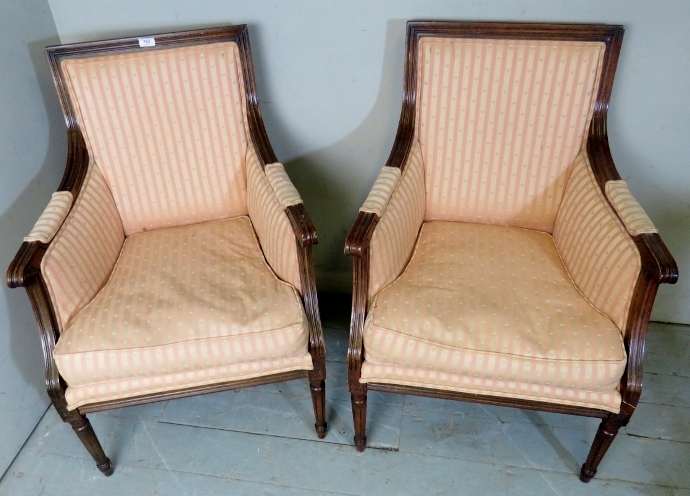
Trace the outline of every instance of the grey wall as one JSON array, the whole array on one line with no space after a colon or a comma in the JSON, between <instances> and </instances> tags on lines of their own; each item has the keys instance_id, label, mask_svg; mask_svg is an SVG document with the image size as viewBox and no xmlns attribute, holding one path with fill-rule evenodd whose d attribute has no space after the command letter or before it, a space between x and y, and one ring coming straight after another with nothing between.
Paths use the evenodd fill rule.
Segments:
<instances>
[{"instance_id":1,"label":"grey wall","mask_svg":"<svg viewBox=\"0 0 690 496\"><path fill-rule=\"evenodd\" d=\"M66 139L61 115L43 52L43 46L59 42L47 0L0 1L0 121L0 273L4 273L25 236L29 232L57 186L64 167L66 152ZM10 290L3 283L0 287L0 475L4 472L46 409L48 398L45 391L43 366L36 322L24 290Z\"/></svg>"},{"instance_id":2,"label":"grey wall","mask_svg":"<svg viewBox=\"0 0 690 496\"><path fill-rule=\"evenodd\" d=\"M324 1L320 0L264 1L211 0L190 2L185 0L49 0L60 38L64 42L232 23L249 23L262 110L276 154L287 166L316 224L321 241L316 252L319 289L350 288L350 263L342 254L344 237L391 147L400 110L405 20L429 18L622 23L627 29L611 107L609 125L611 145L618 168L659 229L681 266L681 283L661 289L653 315L658 320L690 323L690 266L690 168L686 165L690 156L690 94L687 90L690 77L690 2L683 0L652 2L645 0L515 0L511 1L469 0Z\"/></svg>"}]
</instances>

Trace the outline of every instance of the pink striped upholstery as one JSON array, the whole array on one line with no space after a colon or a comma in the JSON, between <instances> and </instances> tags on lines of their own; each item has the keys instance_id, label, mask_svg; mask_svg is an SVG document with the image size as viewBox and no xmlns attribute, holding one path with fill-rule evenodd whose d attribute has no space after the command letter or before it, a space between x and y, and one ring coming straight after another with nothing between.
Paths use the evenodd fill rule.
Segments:
<instances>
[{"instance_id":1,"label":"pink striped upholstery","mask_svg":"<svg viewBox=\"0 0 690 496\"><path fill-rule=\"evenodd\" d=\"M24 238L24 241L31 242L37 241L43 243L49 243L53 238L64 221L73 203L73 196L71 192L67 191L58 191L53 194L49 203L34 226L29 235Z\"/></svg>"},{"instance_id":2,"label":"pink striped upholstery","mask_svg":"<svg viewBox=\"0 0 690 496\"><path fill-rule=\"evenodd\" d=\"M378 294L365 324L364 337L368 372L363 371L363 379L370 382L378 374L389 374L401 367L413 370L412 379L433 384L433 376L442 380L454 374L457 387L475 390L484 385L488 394L501 394L507 388L518 394L549 396L557 389L578 392L602 393L615 396L617 387L626 365L626 354L619 330L607 317L591 306L572 283L557 253L552 237L547 233L511 227L439 221L424 223L414 255L401 277Z\"/></svg>"},{"instance_id":3,"label":"pink striped upholstery","mask_svg":"<svg viewBox=\"0 0 690 496\"><path fill-rule=\"evenodd\" d=\"M620 412L621 396L617 390L606 392L562 388L551 386L538 385L527 382L503 381L437 371L429 369L418 369L402 366L376 364L365 361L362 366L362 377L360 382L384 383L420 387L473 394L494 396L601 409L615 413Z\"/></svg>"},{"instance_id":4,"label":"pink striped upholstery","mask_svg":"<svg viewBox=\"0 0 690 496\"><path fill-rule=\"evenodd\" d=\"M281 205L285 208L303 203L301 197L289 178L282 163L276 162L265 166L264 171L274 193Z\"/></svg>"},{"instance_id":5,"label":"pink striped upholstery","mask_svg":"<svg viewBox=\"0 0 690 496\"><path fill-rule=\"evenodd\" d=\"M386 206L372 236L370 251L370 268L369 295L370 299L399 276L410 259L424 216L424 202L425 198L423 176L424 168L419 143L415 142L408 158L401 177Z\"/></svg>"},{"instance_id":6,"label":"pink striped upholstery","mask_svg":"<svg viewBox=\"0 0 690 496\"><path fill-rule=\"evenodd\" d=\"M423 38L419 46L419 73L417 101L417 134L421 143L426 171L426 220L447 220L516 226L552 232L571 164L581 145L591 117L604 48L603 43L590 42Z\"/></svg>"},{"instance_id":7,"label":"pink striped upholstery","mask_svg":"<svg viewBox=\"0 0 690 496\"><path fill-rule=\"evenodd\" d=\"M246 183L243 160L246 148L244 90L238 49L235 43L225 42L171 49L144 50L117 55L110 55L64 60L62 65L73 106L91 156L105 177L113 195L127 235L147 230L246 215Z\"/></svg>"},{"instance_id":8,"label":"pink striped upholstery","mask_svg":"<svg viewBox=\"0 0 690 496\"><path fill-rule=\"evenodd\" d=\"M312 370L312 361L307 350L307 323L299 297L294 288L278 280L271 272L262 256L249 218L244 217L151 231L128 236L110 280L89 305L76 315L61 337L55 349L55 358L60 373L69 386L66 393L70 409L88 403L301 369Z\"/></svg>"},{"instance_id":9,"label":"pink striped upholstery","mask_svg":"<svg viewBox=\"0 0 690 496\"><path fill-rule=\"evenodd\" d=\"M88 303L105 284L117 260L124 241L124 235L121 222L115 205L107 185L99 170L92 165L88 171L81 190L69 214L51 243L41 263L41 271L46 282L61 329L65 328L74 315Z\"/></svg>"},{"instance_id":10,"label":"pink striped upholstery","mask_svg":"<svg viewBox=\"0 0 690 496\"><path fill-rule=\"evenodd\" d=\"M247 201L248 212L261 245L264 255L270 266L280 279L291 284L301 292L301 286L295 234L290 222L260 163L259 159L253 146L249 146L247 150L246 165L248 186Z\"/></svg>"},{"instance_id":11,"label":"pink striped upholstery","mask_svg":"<svg viewBox=\"0 0 690 496\"><path fill-rule=\"evenodd\" d=\"M554 240L565 265L577 287L595 306L611 318L623 333L635 285L641 268L640 254L632 239L604 196L594 177L585 149L577 157L569 180L554 231Z\"/></svg>"},{"instance_id":12,"label":"pink striped upholstery","mask_svg":"<svg viewBox=\"0 0 690 496\"><path fill-rule=\"evenodd\" d=\"M657 233L658 231L641 206L635 199L629 190L626 182L621 180L608 181L605 186L606 195L611 204L628 231L633 236Z\"/></svg>"},{"instance_id":13,"label":"pink striped upholstery","mask_svg":"<svg viewBox=\"0 0 690 496\"><path fill-rule=\"evenodd\" d=\"M389 201L401 178L401 170L397 167L384 166L374 184L362 207L360 208L360 212L374 213L379 217L381 217Z\"/></svg>"}]
</instances>

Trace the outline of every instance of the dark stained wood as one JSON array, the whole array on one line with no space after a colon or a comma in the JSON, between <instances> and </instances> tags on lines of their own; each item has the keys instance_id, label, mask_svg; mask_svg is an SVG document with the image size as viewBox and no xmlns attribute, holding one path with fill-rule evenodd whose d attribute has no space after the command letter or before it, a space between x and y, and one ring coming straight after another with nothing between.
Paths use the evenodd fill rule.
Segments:
<instances>
[{"instance_id":1,"label":"dark stained wood","mask_svg":"<svg viewBox=\"0 0 690 496\"><path fill-rule=\"evenodd\" d=\"M316 231L302 204L287 208L285 212L294 230L301 284L300 292L309 327L309 349L313 363L313 370L300 370L239 381L235 381L83 405L76 410L68 411L65 396L66 384L60 376L53 357L54 349L60 335L58 321L40 268L42 259L50 245L36 242L23 243L7 271L6 280L9 287L25 287L37 320L43 351L47 391L52 403L64 421L70 423L84 445L105 475L111 475L113 470L85 414L110 409L301 378L309 378L314 406L316 434L321 438L325 436L327 427L325 419L325 348L319 313L311 246L318 242ZM262 166L277 161L264 126L258 103L247 27L242 25L149 35L156 38L156 47L139 48L138 37L133 37L49 47L46 52L65 119L68 139L68 155L65 172L57 190L71 191L76 199L79 193L90 164L90 159L66 84L61 64L64 59L119 54L133 51L165 49L218 42L234 42L238 45L243 75L250 142L256 147Z\"/></svg>"},{"instance_id":2,"label":"dark stained wood","mask_svg":"<svg viewBox=\"0 0 690 496\"><path fill-rule=\"evenodd\" d=\"M346 240L345 253L353 257L353 297L348 354L348 384L351 392L355 427L355 445L359 451L365 449L366 401L367 389L372 390L432 397L535 410L602 418L602 422L587 460L582 468L581 479L586 482L595 475L597 467L620 427L627 424L639 400L642 384L642 366L646 333L655 296L660 283L676 283L678 276L678 267L658 234L645 234L632 238L640 252L642 267L635 289L624 334L628 363L620 385L622 402L619 415L604 410L517 399L380 383L360 384L361 368L366 352L363 336L363 329L368 310L369 258L370 243L379 219L375 214L360 212ZM587 141L587 150L593 172L603 193L606 181L620 179L609 150L606 120L616 67L624 33L624 27L603 25L433 21L412 21L407 24L407 35L403 103L398 129L387 166L403 168L413 144L415 127L418 45L422 37L513 39L596 41L605 43L602 73Z\"/></svg>"},{"instance_id":3,"label":"dark stained wood","mask_svg":"<svg viewBox=\"0 0 690 496\"><path fill-rule=\"evenodd\" d=\"M590 481L597 473L597 468L603 457L615 438L621 426L621 419L620 415L610 414L607 418L603 419L597 431L594 441L587 458L581 469L580 480L586 483Z\"/></svg>"}]
</instances>

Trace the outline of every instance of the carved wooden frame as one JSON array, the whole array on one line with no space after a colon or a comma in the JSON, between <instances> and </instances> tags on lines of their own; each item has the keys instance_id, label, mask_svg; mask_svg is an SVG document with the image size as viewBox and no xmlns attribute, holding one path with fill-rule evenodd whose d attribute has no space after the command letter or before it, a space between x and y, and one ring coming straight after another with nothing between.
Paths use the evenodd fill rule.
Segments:
<instances>
[{"instance_id":1,"label":"carved wooden frame","mask_svg":"<svg viewBox=\"0 0 690 496\"><path fill-rule=\"evenodd\" d=\"M249 379L137 396L123 399L86 404L69 412L65 396L66 383L59 374L53 355L54 349L60 335L58 320L40 266L50 243L24 242L7 270L6 280L9 287L25 287L38 323L43 351L47 392L51 401L63 420L70 423L104 475L112 475L113 469L110 460L106 457L85 413L183 397L296 379L305 377L309 379L316 421L315 428L319 438L325 437L327 427L325 417L325 347L319 312L311 247L318 242L315 228L302 203L285 208L285 212L294 230L301 285L301 296L309 326L309 348L314 370L298 370ZM68 154L65 172L57 191L69 191L77 198L89 167L89 156L66 85L61 63L63 59L116 54L141 50L137 36L117 39L49 47L46 51L67 126ZM242 68L250 143L254 145L263 166L277 161L266 132L258 104L247 25L232 26L153 35L156 45L144 50L156 50L217 42L235 42L238 47Z\"/></svg>"},{"instance_id":2,"label":"carved wooden frame","mask_svg":"<svg viewBox=\"0 0 690 496\"><path fill-rule=\"evenodd\" d=\"M350 336L348 348L348 381L351 394L355 429L354 444L360 452L366 447L366 390L384 391L551 412L603 418L588 457L581 470L580 479L586 483L594 476L598 465L620 428L627 424L639 400L642 384L642 366L647 327L659 283L676 283L678 276L677 265L658 234L643 234L631 237L639 251L642 264L634 291L626 325L624 342L628 358L627 365L620 383L622 401L619 415L604 410L551 403L381 383L359 383L365 352L363 337L364 322L367 314L371 240L379 219L375 213L360 212L346 240L345 253L353 256L353 297ZM620 179L613 162L608 143L606 118L615 72L624 32L624 26L584 24L551 24L433 21L412 21L407 23L407 33L403 105L396 137L386 166L404 168L413 145L415 130L418 47L421 37L460 37L465 38L563 40L604 42L605 46L601 78L587 141L587 153L598 184L605 198L606 181Z\"/></svg>"}]
</instances>

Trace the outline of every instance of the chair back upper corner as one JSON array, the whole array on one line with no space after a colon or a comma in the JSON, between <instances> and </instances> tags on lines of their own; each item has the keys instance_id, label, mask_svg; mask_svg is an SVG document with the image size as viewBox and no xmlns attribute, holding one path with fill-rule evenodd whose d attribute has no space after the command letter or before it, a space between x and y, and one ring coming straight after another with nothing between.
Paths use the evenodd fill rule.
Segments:
<instances>
[{"instance_id":1,"label":"chair back upper corner","mask_svg":"<svg viewBox=\"0 0 690 496\"><path fill-rule=\"evenodd\" d=\"M128 43L121 42L68 45L49 50L54 75L68 123L79 129L89 152L90 162L104 178L112 194L126 235L148 230L220 219L247 214L247 179L245 160L250 133L247 112L247 91L254 92L245 26L216 29L192 36L180 33L155 37L156 45L152 48L141 48L136 37Z\"/></svg>"},{"instance_id":2,"label":"chair back upper corner","mask_svg":"<svg viewBox=\"0 0 690 496\"><path fill-rule=\"evenodd\" d=\"M407 93L414 104L414 135L421 145L424 164L426 199L425 220L444 220L505 225L552 232L572 166L589 133L595 110L607 107L619 45L613 42L623 29L614 26L472 23L411 22L408 27Z\"/></svg>"}]
</instances>

